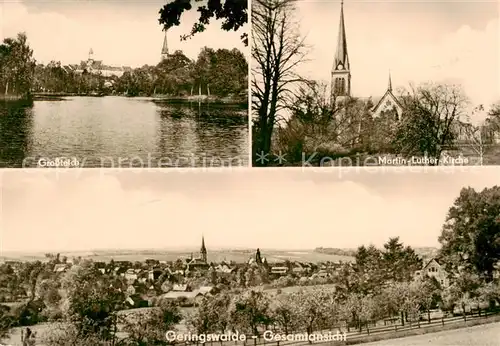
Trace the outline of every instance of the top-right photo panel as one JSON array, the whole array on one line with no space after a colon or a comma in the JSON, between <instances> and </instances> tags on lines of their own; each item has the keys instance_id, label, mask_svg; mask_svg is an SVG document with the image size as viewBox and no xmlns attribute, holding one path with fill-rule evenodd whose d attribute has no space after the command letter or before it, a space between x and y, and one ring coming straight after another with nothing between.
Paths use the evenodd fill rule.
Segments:
<instances>
[{"instance_id":1,"label":"top-right photo panel","mask_svg":"<svg viewBox=\"0 0 500 346\"><path fill-rule=\"evenodd\" d=\"M500 165L500 60L499 5L497 1L377 1L333 1L253 0L251 8L252 22L251 46L252 136L252 166L346 167L351 166L464 166Z\"/></svg>"}]
</instances>

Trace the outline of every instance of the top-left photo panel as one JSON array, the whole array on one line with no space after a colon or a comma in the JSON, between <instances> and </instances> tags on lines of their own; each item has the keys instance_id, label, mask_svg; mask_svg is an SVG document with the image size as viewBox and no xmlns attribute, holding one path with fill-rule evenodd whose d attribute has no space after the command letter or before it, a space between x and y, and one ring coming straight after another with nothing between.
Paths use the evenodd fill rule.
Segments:
<instances>
[{"instance_id":1,"label":"top-left photo panel","mask_svg":"<svg viewBox=\"0 0 500 346\"><path fill-rule=\"evenodd\" d=\"M248 68L250 52L248 46L248 0L176 0L120 1L104 0L86 1L0 0L0 168L52 168L56 167L119 168L230 167L249 166Z\"/></svg>"}]
</instances>

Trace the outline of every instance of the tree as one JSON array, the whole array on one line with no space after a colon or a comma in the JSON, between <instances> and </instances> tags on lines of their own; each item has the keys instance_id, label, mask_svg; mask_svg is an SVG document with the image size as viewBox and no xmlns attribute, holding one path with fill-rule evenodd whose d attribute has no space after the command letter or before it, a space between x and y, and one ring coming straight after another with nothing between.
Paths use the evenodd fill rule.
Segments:
<instances>
[{"instance_id":1,"label":"tree","mask_svg":"<svg viewBox=\"0 0 500 346\"><path fill-rule=\"evenodd\" d=\"M385 266L382 260L382 253L375 246L371 245L367 248L361 245L357 250L355 257L355 262L354 269L355 273L354 277L356 280L356 291L365 295L372 293L383 284L385 279L384 274L385 274L384 270Z\"/></svg>"},{"instance_id":2,"label":"tree","mask_svg":"<svg viewBox=\"0 0 500 346\"><path fill-rule=\"evenodd\" d=\"M484 126L488 142L495 142L500 139L500 101L491 106L490 110L489 110L487 118L486 118Z\"/></svg>"},{"instance_id":3,"label":"tree","mask_svg":"<svg viewBox=\"0 0 500 346\"><path fill-rule=\"evenodd\" d=\"M8 336L11 328L14 324L13 318L10 314L10 309L9 307L4 305L0 305L0 340Z\"/></svg>"},{"instance_id":4,"label":"tree","mask_svg":"<svg viewBox=\"0 0 500 346\"><path fill-rule=\"evenodd\" d=\"M296 300L296 296L291 294L280 294L271 302L272 319L286 335L298 329L300 325L300 319L302 318L299 313L295 307Z\"/></svg>"},{"instance_id":5,"label":"tree","mask_svg":"<svg viewBox=\"0 0 500 346\"><path fill-rule=\"evenodd\" d=\"M19 33L15 39L11 38L6 38L0 46L0 88L2 88L5 95L20 95L25 97L30 94L33 83L33 78L35 66L35 61L33 58L33 51L29 46L27 42L27 37L25 33Z\"/></svg>"},{"instance_id":6,"label":"tree","mask_svg":"<svg viewBox=\"0 0 500 346\"><path fill-rule=\"evenodd\" d=\"M78 335L85 336L94 336L102 340L114 340L116 334L117 320L116 314L124 300L124 291L121 287L117 287L116 281L98 271L91 262L83 262L81 265L72 267L62 279L62 287L64 291L64 298L67 303L64 307L66 320L76 328Z\"/></svg>"},{"instance_id":7,"label":"tree","mask_svg":"<svg viewBox=\"0 0 500 346\"><path fill-rule=\"evenodd\" d=\"M300 329L304 329L308 334L312 334L316 330L326 328L331 321L331 317L339 315L332 311L335 307L333 299L333 292L327 290L315 288L311 290L302 290L292 294L292 298L295 303L295 308L296 313L299 317L298 318Z\"/></svg>"},{"instance_id":8,"label":"tree","mask_svg":"<svg viewBox=\"0 0 500 346\"><path fill-rule=\"evenodd\" d=\"M208 25L213 18L223 21L221 29L225 31L237 31L248 22L248 16L247 12L248 6L248 0L212 0L202 5L198 6L197 10L200 14L198 22L194 24L189 34L181 36L181 39L185 40L193 36L198 33L205 31L206 25ZM175 0L161 7L159 13L160 15L159 22L167 31L171 27L180 25L180 19L183 13L193 9L193 4L204 0ZM241 35L242 42L246 45L248 44L248 38L246 32Z\"/></svg>"},{"instance_id":9,"label":"tree","mask_svg":"<svg viewBox=\"0 0 500 346\"><path fill-rule=\"evenodd\" d=\"M298 162L303 159L304 154L315 155L319 161L323 156L332 158L346 156L352 151L361 147L362 142L366 142L365 135L366 123L369 117L368 109L365 104L354 98L347 99L346 102L337 105L331 101L327 84L309 81L307 83L300 85L294 93L293 100L289 100L285 106L290 113L290 118L279 123L276 137L277 147L282 153L286 153L288 162Z\"/></svg>"},{"instance_id":10,"label":"tree","mask_svg":"<svg viewBox=\"0 0 500 346\"><path fill-rule=\"evenodd\" d=\"M23 263L20 273L20 277L23 278L23 283L30 300L31 301L35 300L36 296L37 286L39 284L41 275L44 269L43 263L39 261L35 261L33 262L27 262Z\"/></svg>"},{"instance_id":11,"label":"tree","mask_svg":"<svg viewBox=\"0 0 500 346\"><path fill-rule=\"evenodd\" d=\"M460 122L465 115L466 106L468 102L462 90L452 85L423 85L413 89L408 95L402 98L403 102L403 112L401 125L396 132L396 136L394 144L398 152L408 156L415 155L428 156L436 159L439 164L440 156L445 147L453 145L457 135L457 128Z\"/></svg>"},{"instance_id":12,"label":"tree","mask_svg":"<svg viewBox=\"0 0 500 346\"><path fill-rule=\"evenodd\" d=\"M199 334L210 333L224 333L230 321L228 313L231 301L229 295L223 293L212 297L205 297L199 305L195 313L189 318L189 326L194 329L194 332Z\"/></svg>"},{"instance_id":13,"label":"tree","mask_svg":"<svg viewBox=\"0 0 500 346\"><path fill-rule=\"evenodd\" d=\"M478 192L471 188L464 188L450 209L439 239L442 246L440 250L440 258L444 262L446 270L454 277L464 272L475 273L488 282L493 280L494 266L500 259L500 186L495 186Z\"/></svg>"},{"instance_id":14,"label":"tree","mask_svg":"<svg viewBox=\"0 0 500 346\"><path fill-rule=\"evenodd\" d=\"M295 73L295 68L305 59L306 51L304 40L300 37L297 21L293 18L295 10L295 2L291 0L257 0L252 3L252 60L252 108L255 114L253 126L253 154L270 154L273 131L278 119L278 112L291 103L289 98L292 94L292 85L304 81Z\"/></svg>"}]
</instances>

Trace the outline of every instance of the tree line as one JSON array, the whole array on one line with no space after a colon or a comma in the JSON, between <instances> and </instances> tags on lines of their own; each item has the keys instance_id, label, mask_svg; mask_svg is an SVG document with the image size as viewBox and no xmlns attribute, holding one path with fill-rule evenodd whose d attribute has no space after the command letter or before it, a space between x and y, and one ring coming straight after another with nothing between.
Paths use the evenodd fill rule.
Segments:
<instances>
[{"instance_id":1,"label":"tree line","mask_svg":"<svg viewBox=\"0 0 500 346\"><path fill-rule=\"evenodd\" d=\"M120 76L105 76L98 69L93 71L84 64L79 64L77 68L64 66L59 61L52 61L46 65L37 64L33 56L33 50L29 47L26 34L22 33L16 38L6 38L0 46L0 94L27 97L34 92L64 93L77 94L102 93L116 93L131 96L147 96L156 95L185 96L201 94L221 97L246 95L246 91L248 87L248 64L243 52L236 50L203 48L195 61L188 58L179 50L170 55L155 66L146 65L139 68L127 70Z\"/></svg>"}]
</instances>

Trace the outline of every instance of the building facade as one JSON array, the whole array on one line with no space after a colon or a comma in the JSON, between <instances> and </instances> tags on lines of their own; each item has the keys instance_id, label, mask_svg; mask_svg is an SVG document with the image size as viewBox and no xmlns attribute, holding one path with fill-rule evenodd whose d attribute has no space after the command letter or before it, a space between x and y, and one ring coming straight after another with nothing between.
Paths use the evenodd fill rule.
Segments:
<instances>
[{"instance_id":1,"label":"building facade","mask_svg":"<svg viewBox=\"0 0 500 346\"><path fill-rule=\"evenodd\" d=\"M103 60L94 60L94 54L93 49L90 49L87 60L82 60L79 65L73 65L76 73L84 73L97 74L101 75L105 77L113 77L111 76L121 77L125 72L133 70L132 68L127 66L114 66L103 64Z\"/></svg>"},{"instance_id":2,"label":"building facade","mask_svg":"<svg viewBox=\"0 0 500 346\"><path fill-rule=\"evenodd\" d=\"M440 284L443 289L449 286L449 282L448 273L444 269L442 265L434 258L426 262L421 270L415 272L415 279L421 279L425 277L425 276L430 277L436 279L439 284Z\"/></svg>"}]
</instances>

